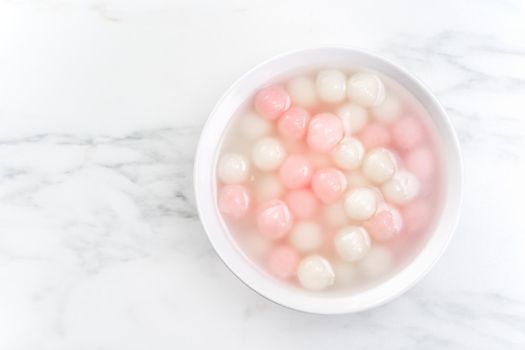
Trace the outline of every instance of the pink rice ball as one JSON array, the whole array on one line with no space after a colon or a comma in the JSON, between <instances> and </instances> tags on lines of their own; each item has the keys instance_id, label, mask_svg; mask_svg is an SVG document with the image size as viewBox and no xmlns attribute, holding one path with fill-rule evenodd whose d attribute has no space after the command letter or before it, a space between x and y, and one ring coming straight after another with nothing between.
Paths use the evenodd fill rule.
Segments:
<instances>
[{"instance_id":1,"label":"pink rice ball","mask_svg":"<svg viewBox=\"0 0 525 350\"><path fill-rule=\"evenodd\" d=\"M373 217L366 221L364 225L373 239L382 242L389 241L400 234L403 226L403 222L402 217L398 210L393 207L384 204L377 210Z\"/></svg>"},{"instance_id":2,"label":"pink rice ball","mask_svg":"<svg viewBox=\"0 0 525 350\"><path fill-rule=\"evenodd\" d=\"M279 133L283 138L293 140L300 140L305 137L309 121L310 121L310 115L308 111L302 108L293 106L295 107L292 107L282 114L278 121L278 125L277 126Z\"/></svg>"},{"instance_id":3,"label":"pink rice ball","mask_svg":"<svg viewBox=\"0 0 525 350\"><path fill-rule=\"evenodd\" d=\"M250 205L250 197L248 191L246 187L241 185L224 185L220 190L218 196L218 207L221 213L226 217L232 219L239 219L246 215L249 209Z\"/></svg>"},{"instance_id":4,"label":"pink rice ball","mask_svg":"<svg viewBox=\"0 0 525 350\"><path fill-rule=\"evenodd\" d=\"M302 220L312 218L317 212L319 208L319 204L317 199L311 191L307 189L300 189L289 192L286 196L285 200L290 210L295 218Z\"/></svg>"},{"instance_id":5,"label":"pink rice ball","mask_svg":"<svg viewBox=\"0 0 525 350\"><path fill-rule=\"evenodd\" d=\"M432 207L429 201L422 198L413 201L408 204L402 209L402 213L404 225L408 234L416 234L421 233L424 229L428 227L432 218Z\"/></svg>"},{"instance_id":6,"label":"pink rice ball","mask_svg":"<svg viewBox=\"0 0 525 350\"><path fill-rule=\"evenodd\" d=\"M284 245L280 245L273 248L269 255L268 260L268 264L270 272L276 277L282 279L289 279L295 275L299 264L300 258L299 254L296 251L289 247Z\"/></svg>"},{"instance_id":7,"label":"pink rice ball","mask_svg":"<svg viewBox=\"0 0 525 350\"><path fill-rule=\"evenodd\" d=\"M255 110L262 116L268 119L273 120L277 119L281 114L290 108L291 103L291 99L290 97L284 88L277 86L270 86L260 90L255 96L254 103Z\"/></svg>"},{"instance_id":8,"label":"pink rice ball","mask_svg":"<svg viewBox=\"0 0 525 350\"><path fill-rule=\"evenodd\" d=\"M391 134L386 126L378 122L374 122L367 125L361 132L359 138L366 149L369 149L381 147L388 147L391 142Z\"/></svg>"},{"instance_id":9,"label":"pink rice ball","mask_svg":"<svg viewBox=\"0 0 525 350\"><path fill-rule=\"evenodd\" d=\"M420 122L414 117L404 117L394 122L391 129L393 142L399 149L404 150L410 149L420 144L424 137L424 133L423 128Z\"/></svg>"},{"instance_id":10,"label":"pink rice ball","mask_svg":"<svg viewBox=\"0 0 525 350\"><path fill-rule=\"evenodd\" d=\"M342 140L344 133L343 125L340 118L330 113L321 113L314 116L309 123L307 134L307 144L311 149L320 153L328 153Z\"/></svg>"},{"instance_id":11,"label":"pink rice ball","mask_svg":"<svg viewBox=\"0 0 525 350\"><path fill-rule=\"evenodd\" d=\"M347 187L347 181L346 177L342 172L335 168L322 168L315 172L312 179L312 190L318 199L325 204L335 203L343 194Z\"/></svg>"},{"instance_id":12,"label":"pink rice ball","mask_svg":"<svg viewBox=\"0 0 525 350\"><path fill-rule=\"evenodd\" d=\"M277 240L283 238L291 230L293 223L293 217L288 207L284 201L280 200L269 200L260 205L257 211L257 226L260 234L271 240Z\"/></svg>"},{"instance_id":13,"label":"pink rice ball","mask_svg":"<svg viewBox=\"0 0 525 350\"><path fill-rule=\"evenodd\" d=\"M416 175L422 178L428 178L434 173L435 169L435 157L432 151L427 147L422 146L409 151L405 156L404 159L405 164L408 170L412 172Z\"/></svg>"},{"instance_id":14,"label":"pink rice ball","mask_svg":"<svg viewBox=\"0 0 525 350\"><path fill-rule=\"evenodd\" d=\"M279 171L279 176L282 183L286 188L292 189L296 189L308 186L311 180L313 172L313 168L309 158L303 155L297 154L292 154L287 157L281 165Z\"/></svg>"}]
</instances>

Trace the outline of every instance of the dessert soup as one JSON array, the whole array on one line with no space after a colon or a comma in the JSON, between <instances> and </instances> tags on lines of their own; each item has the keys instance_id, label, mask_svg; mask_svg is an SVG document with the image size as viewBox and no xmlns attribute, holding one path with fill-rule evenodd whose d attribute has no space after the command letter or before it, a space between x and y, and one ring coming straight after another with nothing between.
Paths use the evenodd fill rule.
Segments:
<instances>
[{"instance_id":1,"label":"dessert soup","mask_svg":"<svg viewBox=\"0 0 525 350\"><path fill-rule=\"evenodd\" d=\"M232 239L244 256L280 283L314 293L354 293L380 283L402 269L416 256L431 234L441 211L441 204L443 164L436 130L428 113L414 96L401 85L380 73L364 69L341 69L323 68L293 73L262 86L237 110L222 138L216 165L217 189L216 197L217 207Z\"/></svg>"}]
</instances>

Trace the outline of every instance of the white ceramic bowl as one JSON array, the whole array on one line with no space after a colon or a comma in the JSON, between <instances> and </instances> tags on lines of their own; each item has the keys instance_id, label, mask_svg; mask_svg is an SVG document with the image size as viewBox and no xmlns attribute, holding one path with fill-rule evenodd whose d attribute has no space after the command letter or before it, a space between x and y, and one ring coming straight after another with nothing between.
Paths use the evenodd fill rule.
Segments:
<instances>
[{"instance_id":1,"label":"white ceramic bowl","mask_svg":"<svg viewBox=\"0 0 525 350\"><path fill-rule=\"evenodd\" d=\"M460 207L462 187L462 167L458 140L446 112L429 90L408 72L389 61L376 55L349 48L315 48L280 55L257 66L245 74L232 85L221 98L210 115L202 131L197 150L194 168L194 187L198 211L203 226L213 246L228 268L242 281L259 294L283 306L307 312L323 314L337 314L357 312L380 305L400 295L411 287L428 272L444 251L454 232L458 219ZM436 127L442 144L444 157L444 196L442 213L428 241L412 262L392 277L379 285L353 295L329 296L302 291L287 286L264 273L244 255L231 236L217 209L216 200L216 164L222 137L235 111L262 86L276 79L309 67L366 68L377 71L393 79L411 92L428 111Z\"/></svg>"}]
</instances>

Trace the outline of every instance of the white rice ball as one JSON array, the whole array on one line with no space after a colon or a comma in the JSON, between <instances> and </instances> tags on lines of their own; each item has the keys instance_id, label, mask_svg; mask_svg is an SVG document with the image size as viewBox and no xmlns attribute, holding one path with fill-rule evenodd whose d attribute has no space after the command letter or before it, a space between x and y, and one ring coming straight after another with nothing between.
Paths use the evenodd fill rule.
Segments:
<instances>
[{"instance_id":1,"label":"white rice ball","mask_svg":"<svg viewBox=\"0 0 525 350\"><path fill-rule=\"evenodd\" d=\"M345 196L344 202L345 210L347 214L351 219L358 220L366 220L370 218L376 211L377 205L377 193L369 188L363 187L359 187L352 190Z\"/></svg>"},{"instance_id":2,"label":"white rice ball","mask_svg":"<svg viewBox=\"0 0 525 350\"><path fill-rule=\"evenodd\" d=\"M382 81L377 75L365 72L360 72L352 75L348 81L347 86L347 92L349 100L365 107L369 107L376 106L382 103L385 97L385 89Z\"/></svg>"},{"instance_id":3,"label":"white rice ball","mask_svg":"<svg viewBox=\"0 0 525 350\"><path fill-rule=\"evenodd\" d=\"M388 150L384 148L377 148L373 149L367 153L363 161L362 171L365 176L372 182L377 184L385 182L393 176L396 170L397 164L394 155Z\"/></svg>"},{"instance_id":4,"label":"white rice ball","mask_svg":"<svg viewBox=\"0 0 525 350\"><path fill-rule=\"evenodd\" d=\"M337 252L342 259L348 262L356 261L364 257L370 249L371 241L368 233L364 227L360 226L349 226L340 230L335 237L334 243Z\"/></svg>"},{"instance_id":5,"label":"white rice ball","mask_svg":"<svg viewBox=\"0 0 525 350\"><path fill-rule=\"evenodd\" d=\"M249 162L248 158L241 154L237 153L226 153L221 156L219 160L217 171L218 176L221 181L227 184L238 184L246 181L250 175L250 171Z\"/></svg>"},{"instance_id":6,"label":"white rice ball","mask_svg":"<svg viewBox=\"0 0 525 350\"><path fill-rule=\"evenodd\" d=\"M414 199L418 195L420 191L420 183L416 176L409 172L404 170L400 170L395 173L391 179L385 182L382 186L382 192L387 201L395 204L402 205L407 203Z\"/></svg>"},{"instance_id":7,"label":"white rice ball","mask_svg":"<svg viewBox=\"0 0 525 350\"><path fill-rule=\"evenodd\" d=\"M363 158L364 152L364 148L360 141L354 138L346 138L338 144L332 152L332 158L335 164L340 168L346 170L352 170L358 168L361 164Z\"/></svg>"},{"instance_id":8,"label":"white rice ball","mask_svg":"<svg viewBox=\"0 0 525 350\"><path fill-rule=\"evenodd\" d=\"M244 232L236 237L240 242L250 256L254 256L256 259L260 259L266 256L272 247L272 242L267 239L263 236L255 229L254 231Z\"/></svg>"},{"instance_id":9,"label":"white rice ball","mask_svg":"<svg viewBox=\"0 0 525 350\"><path fill-rule=\"evenodd\" d=\"M393 261L394 260L392 254L389 249L383 246L374 245L369 251L367 255L359 262L358 267L360 273L367 278L376 278L385 274L392 269Z\"/></svg>"},{"instance_id":10,"label":"white rice ball","mask_svg":"<svg viewBox=\"0 0 525 350\"><path fill-rule=\"evenodd\" d=\"M310 108L314 107L318 104L318 100L315 81L308 77L303 76L292 79L287 85L287 89L289 93L292 100L293 104L306 108Z\"/></svg>"},{"instance_id":11,"label":"white rice ball","mask_svg":"<svg viewBox=\"0 0 525 350\"><path fill-rule=\"evenodd\" d=\"M348 223L348 217L345 210L344 205L342 201L339 201L334 203L330 204L324 206L323 211L323 217L327 225L334 228L340 227Z\"/></svg>"},{"instance_id":12,"label":"white rice ball","mask_svg":"<svg viewBox=\"0 0 525 350\"><path fill-rule=\"evenodd\" d=\"M273 175L265 175L261 176L258 176L255 182L254 186L255 196L257 200L261 202L267 200L280 198L284 192L284 188L280 180L277 176Z\"/></svg>"},{"instance_id":13,"label":"white rice ball","mask_svg":"<svg viewBox=\"0 0 525 350\"><path fill-rule=\"evenodd\" d=\"M340 71L336 70L323 70L318 73L316 81L317 92L321 100L330 103L336 103L341 101L345 98L346 94L346 78L345 74Z\"/></svg>"},{"instance_id":14,"label":"white rice ball","mask_svg":"<svg viewBox=\"0 0 525 350\"><path fill-rule=\"evenodd\" d=\"M277 139L272 137L265 137L256 142L253 148L252 153L252 161L255 166L259 169L263 171L269 171L276 170L280 165L286 156L286 152L284 147L281 142Z\"/></svg>"},{"instance_id":15,"label":"white rice ball","mask_svg":"<svg viewBox=\"0 0 525 350\"><path fill-rule=\"evenodd\" d=\"M290 241L291 245L301 252L311 252L316 250L320 248L323 242L323 233L321 227L317 224L313 222L300 222L294 226L290 235Z\"/></svg>"},{"instance_id":16,"label":"white rice ball","mask_svg":"<svg viewBox=\"0 0 525 350\"><path fill-rule=\"evenodd\" d=\"M336 114L342 121L346 136L357 133L362 130L368 121L368 113L365 108L356 104L350 103L346 103L337 108Z\"/></svg>"},{"instance_id":17,"label":"white rice ball","mask_svg":"<svg viewBox=\"0 0 525 350\"><path fill-rule=\"evenodd\" d=\"M258 115L257 113L253 112L249 112L242 116L239 122L239 130L242 136L250 140L258 139L268 135L272 132L273 127L271 121Z\"/></svg>"},{"instance_id":18,"label":"white rice ball","mask_svg":"<svg viewBox=\"0 0 525 350\"><path fill-rule=\"evenodd\" d=\"M333 268L328 260L319 255L312 255L305 258L300 262L298 270L298 279L301 285L306 289L314 291L319 291L325 289L334 284L335 276Z\"/></svg>"},{"instance_id":19,"label":"white rice ball","mask_svg":"<svg viewBox=\"0 0 525 350\"><path fill-rule=\"evenodd\" d=\"M390 124L400 116L402 107L401 103L398 97L394 95L390 94L386 94L384 101L380 104L375 107L373 107L372 112L374 119L382 123L386 124Z\"/></svg>"},{"instance_id":20,"label":"white rice ball","mask_svg":"<svg viewBox=\"0 0 525 350\"><path fill-rule=\"evenodd\" d=\"M370 183L366 177L359 171L352 171L347 173L346 178L347 176L347 188L349 189L353 189L357 187L365 187L369 185L370 185Z\"/></svg>"},{"instance_id":21,"label":"white rice ball","mask_svg":"<svg viewBox=\"0 0 525 350\"><path fill-rule=\"evenodd\" d=\"M352 263L343 262L339 262L334 264L333 268L335 273L335 285L342 287L346 287L354 285L358 281L359 277L359 272L356 265Z\"/></svg>"}]
</instances>

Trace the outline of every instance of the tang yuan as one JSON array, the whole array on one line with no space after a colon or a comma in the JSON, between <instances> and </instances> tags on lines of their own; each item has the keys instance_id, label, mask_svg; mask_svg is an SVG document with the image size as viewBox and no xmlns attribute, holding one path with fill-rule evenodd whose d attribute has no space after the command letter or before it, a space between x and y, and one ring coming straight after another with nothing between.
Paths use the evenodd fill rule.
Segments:
<instances>
[{"instance_id":1,"label":"tang yuan","mask_svg":"<svg viewBox=\"0 0 525 350\"><path fill-rule=\"evenodd\" d=\"M308 125L310 119L310 115L308 111L302 108L298 107L292 107L287 111L282 114L278 121L278 130L280 134L284 139L299 140L305 136Z\"/></svg>"},{"instance_id":2,"label":"tang yuan","mask_svg":"<svg viewBox=\"0 0 525 350\"><path fill-rule=\"evenodd\" d=\"M382 124L377 122L373 122L366 125L358 136L358 138L367 149L381 147L389 147L392 139L390 130L386 126Z\"/></svg>"},{"instance_id":3,"label":"tang yuan","mask_svg":"<svg viewBox=\"0 0 525 350\"><path fill-rule=\"evenodd\" d=\"M260 90L256 95L254 101L254 107L257 112L264 117L271 120L278 118L280 114L287 110L291 104L291 99L290 97L284 88L277 86L270 86Z\"/></svg>"},{"instance_id":4,"label":"tang yuan","mask_svg":"<svg viewBox=\"0 0 525 350\"><path fill-rule=\"evenodd\" d=\"M317 91L320 98L322 100L329 103L334 103L343 101L345 97L346 91L346 79L345 74L340 71L336 70L323 70L318 73L316 82L317 84Z\"/></svg>"},{"instance_id":5,"label":"tang yuan","mask_svg":"<svg viewBox=\"0 0 525 350\"><path fill-rule=\"evenodd\" d=\"M270 272L278 278L283 279L287 279L292 277L296 274L299 263L300 257L296 250L289 247L282 245L284 246L277 246L271 250L268 260Z\"/></svg>"},{"instance_id":6,"label":"tang yuan","mask_svg":"<svg viewBox=\"0 0 525 350\"><path fill-rule=\"evenodd\" d=\"M311 108L315 107L318 103L318 97L316 89L316 85L312 77L305 76L299 76L290 80L287 85L287 89L291 97L293 104L305 108Z\"/></svg>"},{"instance_id":7,"label":"tang yuan","mask_svg":"<svg viewBox=\"0 0 525 350\"><path fill-rule=\"evenodd\" d=\"M369 151L366 156L364 160L362 169L364 174L371 182L376 183L382 183L386 181L392 177L397 167L395 158L391 151L383 148L377 148Z\"/></svg>"},{"instance_id":8,"label":"tang yuan","mask_svg":"<svg viewBox=\"0 0 525 350\"><path fill-rule=\"evenodd\" d=\"M345 211L345 208L342 200L337 202L323 206L323 213L322 211L323 218L323 222L331 229L340 227L348 223L349 219L348 215Z\"/></svg>"},{"instance_id":9,"label":"tang yuan","mask_svg":"<svg viewBox=\"0 0 525 350\"><path fill-rule=\"evenodd\" d=\"M338 262L333 266L336 279L335 280L335 284L342 288L354 286L359 280L359 276L357 267L352 263L342 262Z\"/></svg>"},{"instance_id":10,"label":"tang yuan","mask_svg":"<svg viewBox=\"0 0 525 350\"><path fill-rule=\"evenodd\" d=\"M277 169L280 165L284 159L286 155L286 151L283 146L281 141L275 138L270 137L266 137L259 140L255 143L252 152L252 161L255 166L259 169L265 171L269 171Z\"/></svg>"},{"instance_id":11,"label":"tang yuan","mask_svg":"<svg viewBox=\"0 0 525 350\"><path fill-rule=\"evenodd\" d=\"M405 117L395 122L392 127L392 137L394 142L398 149L403 150L410 149L420 144L424 138L424 133L423 128L420 121L413 117Z\"/></svg>"},{"instance_id":12,"label":"tang yuan","mask_svg":"<svg viewBox=\"0 0 525 350\"><path fill-rule=\"evenodd\" d=\"M248 179L249 175L249 161L246 157L239 153L227 153L222 155L219 161L218 167L217 171L219 179L223 182L227 184L236 184L244 182Z\"/></svg>"},{"instance_id":13,"label":"tang yuan","mask_svg":"<svg viewBox=\"0 0 525 350\"><path fill-rule=\"evenodd\" d=\"M312 188L314 193L321 202L327 204L333 203L341 197L347 186L347 182L346 178L342 172L334 168L322 168L315 172L312 181Z\"/></svg>"},{"instance_id":14,"label":"tang yuan","mask_svg":"<svg viewBox=\"0 0 525 350\"><path fill-rule=\"evenodd\" d=\"M373 246L368 253L359 264L360 273L364 276L370 278L376 278L387 273L393 268L393 258L391 250L384 246L378 245Z\"/></svg>"},{"instance_id":15,"label":"tang yuan","mask_svg":"<svg viewBox=\"0 0 525 350\"><path fill-rule=\"evenodd\" d=\"M273 174L268 174L264 175L261 175L256 178L254 182L253 189L254 194L256 198L255 199L260 202L272 199L280 198L284 193L284 188L282 183L278 177Z\"/></svg>"},{"instance_id":16,"label":"tang yuan","mask_svg":"<svg viewBox=\"0 0 525 350\"><path fill-rule=\"evenodd\" d=\"M423 179L425 179L431 176L435 170L435 163L434 154L432 150L427 147L419 147L407 152L404 158L404 161L408 170L411 171L418 176Z\"/></svg>"},{"instance_id":17,"label":"tang yuan","mask_svg":"<svg viewBox=\"0 0 525 350\"><path fill-rule=\"evenodd\" d=\"M395 204L402 205L407 203L414 199L419 193L420 189L420 183L417 177L411 173L407 171L398 171L392 178L383 184L382 189L384 195L387 201Z\"/></svg>"},{"instance_id":18,"label":"tang yuan","mask_svg":"<svg viewBox=\"0 0 525 350\"><path fill-rule=\"evenodd\" d=\"M330 262L324 257L317 255L313 255L302 260L299 266L298 273L298 280L303 288L314 291L319 291L327 288L334 284L335 278L335 274Z\"/></svg>"},{"instance_id":19,"label":"tang yuan","mask_svg":"<svg viewBox=\"0 0 525 350\"><path fill-rule=\"evenodd\" d=\"M403 223L401 215L397 209L389 205L382 203L378 208L373 216L369 220L365 222L365 226L371 236L378 241L388 241L394 238L401 233Z\"/></svg>"},{"instance_id":20,"label":"tang yuan","mask_svg":"<svg viewBox=\"0 0 525 350\"><path fill-rule=\"evenodd\" d=\"M360 141L354 138L348 138L341 141L332 152L332 157L335 164L340 168L346 170L351 170L359 168L364 154L364 148Z\"/></svg>"},{"instance_id":21,"label":"tang yuan","mask_svg":"<svg viewBox=\"0 0 525 350\"><path fill-rule=\"evenodd\" d=\"M276 240L280 239L286 236L286 235L293 225L293 217L286 203L280 200L272 200L261 203L257 211L257 227L260 233L261 234L269 239Z\"/></svg>"},{"instance_id":22,"label":"tang yuan","mask_svg":"<svg viewBox=\"0 0 525 350\"><path fill-rule=\"evenodd\" d=\"M250 140L258 139L271 134L273 127L272 123L268 120L251 111L247 111L239 121L239 127L241 135L242 136Z\"/></svg>"},{"instance_id":23,"label":"tang yuan","mask_svg":"<svg viewBox=\"0 0 525 350\"><path fill-rule=\"evenodd\" d=\"M384 101L385 95L384 86L382 80L377 75L366 72L359 72L352 75L348 81L347 88L349 99L365 107L379 106Z\"/></svg>"},{"instance_id":24,"label":"tang yuan","mask_svg":"<svg viewBox=\"0 0 525 350\"><path fill-rule=\"evenodd\" d=\"M320 225L314 222L302 222L295 225L290 234L290 241L293 246L300 252L311 252L315 251L320 248L323 242L323 234L322 229Z\"/></svg>"},{"instance_id":25,"label":"tang yuan","mask_svg":"<svg viewBox=\"0 0 525 350\"><path fill-rule=\"evenodd\" d=\"M252 273L263 273L286 287L300 289L307 293L319 293L329 295L350 295L384 282L413 260L429 239L441 209L441 195L444 191L442 176L444 172L436 128L428 113L411 93L388 77L374 71L333 67L323 67L317 70L291 72L274 81L268 81L255 91L235 112L218 148L216 162L216 202L218 212L242 255L260 268Z\"/></svg>"},{"instance_id":26,"label":"tang yuan","mask_svg":"<svg viewBox=\"0 0 525 350\"><path fill-rule=\"evenodd\" d=\"M308 146L314 151L321 153L329 153L343 138L343 134L344 132L342 122L338 117L330 113L321 113L314 116L311 121L308 128L307 141Z\"/></svg>"},{"instance_id":27,"label":"tang yuan","mask_svg":"<svg viewBox=\"0 0 525 350\"><path fill-rule=\"evenodd\" d=\"M313 174L313 168L310 160L307 156L299 154L292 154L285 159L279 170L279 174L281 182L286 188L293 189L297 189L301 188L306 187L310 184Z\"/></svg>"},{"instance_id":28,"label":"tang yuan","mask_svg":"<svg viewBox=\"0 0 525 350\"><path fill-rule=\"evenodd\" d=\"M370 185L370 181L359 171L352 171L347 173L346 178L347 176L347 181L348 187L349 189L353 189L359 187L365 187Z\"/></svg>"},{"instance_id":29,"label":"tang yuan","mask_svg":"<svg viewBox=\"0 0 525 350\"><path fill-rule=\"evenodd\" d=\"M432 218L432 203L429 201L421 198L414 201L403 207L402 212L407 234L419 233L427 227L429 223Z\"/></svg>"},{"instance_id":30,"label":"tang yuan","mask_svg":"<svg viewBox=\"0 0 525 350\"><path fill-rule=\"evenodd\" d=\"M366 220L370 218L376 212L378 199L377 193L373 189L366 187L362 187L351 190L346 196L344 200L344 204L346 212L349 218L359 221Z\"/></svg>"},{"instance_id":31,"label":"tang yuan","mask_svg":"<svg viewBox=\"0 0 525 350\"><path fill-rule=\"evenodd\" d=\"M352 261L356 261L362 259L367 253L370 248L371 243L369 235L366 229L360 226L351 226L343 229L335 236L335 247L338 253L343 260L351 262Z\"/></svg>"},{"instance_id":32,"label":"tang yuan","mask_svg":"<svg viewBox=\"0 0 525 350\"><path fill-rule=\"evenodd\" d=\"M372 114L374 119L382 123L389 124L396 120L400 116L402 109L402 105L400 99L395 95L388 93L382 103L372 108Z\"/></svg>"},{"instance_id":33,"label":"tang yuan","mask_svg":"<svg viewBox=\"0 0 525 350\"><path fill-rule=\"evenodd\" d=\"M336 111L336 115L340 117L344 127L345 135L348 137L361 131L366 125L368 121L368 113L366 109L358 105L350 103L345 103L339 107Z\"/></svg>"},{"instance_id":34,"label":"tang yuan","mask_svg":"<svg viewBox=\"0 0 525 350\"><path fill-rule=\"evenodd\" d=\"M317 199L314 195L311 190L307 189L298 189L300 190L289 191L285 198L287 204L294 217L298 219L308 219L313 217L316 215L319 208L319 203Z\"/></svg>"},{"instance_id":35,"label":"tang yuan","mask_svg":"<svg viewBox=\"0 0 525 350\"><path fill-rule=\"evenodd\" d=\"M234 219L238 219L244 216L247 212L249 208L250 199L248 191L244 186L238 185L227 185L222 187L219 194L218 203L219 209L224 216Z\"/></svg>"}]
</instances>

